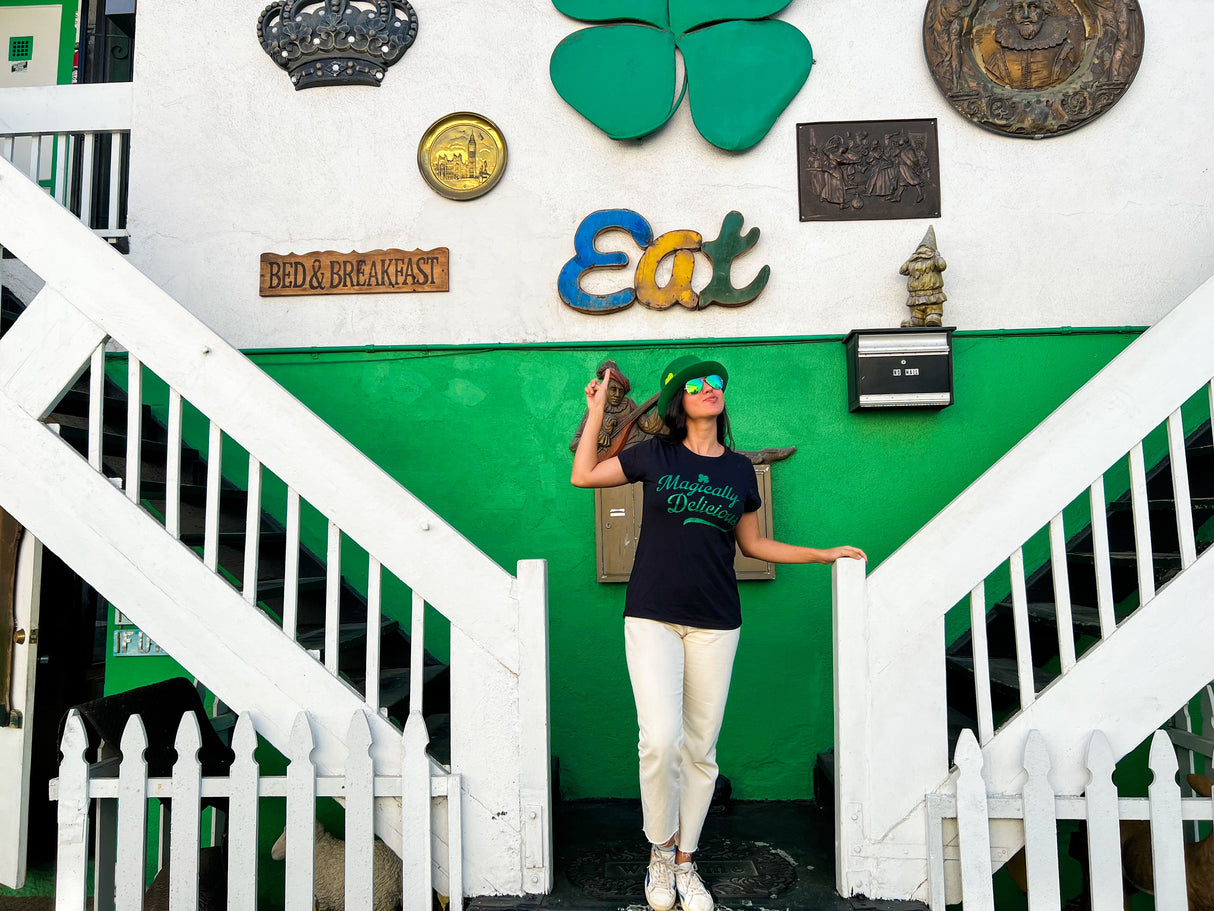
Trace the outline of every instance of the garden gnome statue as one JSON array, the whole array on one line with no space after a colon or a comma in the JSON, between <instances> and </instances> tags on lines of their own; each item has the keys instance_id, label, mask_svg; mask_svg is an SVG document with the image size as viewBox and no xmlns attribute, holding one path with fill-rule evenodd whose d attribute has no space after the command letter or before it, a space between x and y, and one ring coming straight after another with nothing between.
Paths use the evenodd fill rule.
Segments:
<instances>
[{"instance_id":1,"label":"garden gnome statue","mask_svg":"<svg viewBox=\"0 0 1214 911\"><path fill-rule=\"evenodd\" d=\"M942 273L948 266L938 251L933 227L929 227L920 244L909 260L901 266L900 273L908 276L907 285L908 297L906 303L911 312L910 317L902 322L902 327L931 326L938 327L942 325L943 302L948 298L943 291Z\"/></svg>"}]
</instances>

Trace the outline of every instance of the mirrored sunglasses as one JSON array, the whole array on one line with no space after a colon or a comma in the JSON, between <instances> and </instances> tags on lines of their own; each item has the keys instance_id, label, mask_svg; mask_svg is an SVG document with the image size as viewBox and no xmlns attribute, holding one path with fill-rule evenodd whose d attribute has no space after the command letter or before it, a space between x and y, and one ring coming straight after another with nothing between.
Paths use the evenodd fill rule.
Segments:
<instances>
[{"instance_id":1,"label":"mirrored sunglasses","mask_svg":"<svg viewBox=\"0 0 1214 911\"><path fill-rule=\"evenodd\" d=\"M684 387L684 391L690 395L697 395L703 390L705 383L715 389L720 391L724 389L724 381L722 377L715 374L689 380Z\"/></svg>"}]
</instances>

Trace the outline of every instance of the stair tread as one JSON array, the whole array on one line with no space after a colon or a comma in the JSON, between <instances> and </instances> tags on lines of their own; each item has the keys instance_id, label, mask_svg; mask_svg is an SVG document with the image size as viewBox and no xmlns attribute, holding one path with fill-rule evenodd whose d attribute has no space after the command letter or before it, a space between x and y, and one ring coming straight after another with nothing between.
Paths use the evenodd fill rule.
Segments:
<instances>
[{"instance_id":1,"label":"stair tread","mask_svg":"<svg viewBox=\"0 0 1214 911\"><path fill-rule=\"evenodd\" d=\"M1116 563L1135 563L1138 555L1133 551L1110 551L1110 561ZM1152 557L1154 561L1173 562L1179 564L1181 557L1179 553L1167 551L1152 551ZM1085 562L1094 561L1094 552L1089 550L1067 551L1068 558L1077 558Z\"/></svg>"},{"instance_id":2,"label":"stair tread","mask_svg":"<svg viewBox=\"0 0 1214 911\"><path fill-rule=\"evenodd\" d=\"M1175 500L1170 497L1149 497L1147 502L1149 509L1153 510L1175 512ZM1190 496L1190 508L1203 510L1214 509L1214 496ZM1119 499L1109 504L1109 511L1115 513L1122 513L1132 510L1132 501Z\"/></svg>"},{"instance_id":3,"label":"stair tread","mask_svg":"<svg viewBox=\"0 0 1214 911\"><path fill-rule=\"evenodd\" d=\"M1083 605L1071 604L1072 623L1077 626L1099 630L1100 624L1098 608ZM1052 621L1056 619L1057 603L1050 601L1028 601L1026 607L1030 619ZM1012 610L1012 602L1006 599L1000 603L1000 607Z\"/></svg>"},{"instance_id":4,"label":"stair tread","mask_svg":"<svg viewBox=\"0 0 1214 911\"><path fill-rule=\"evenodd\" d=\"M366 632L366 622L343 622L338 625L339 646L360 638L365 638ZM297 634L296 641L305 648L316 648L323 647L327 631L324 627ZM380 633L394 631L399 628L399 622L381 614Z\"/></svg>"},{"instance_id":5,"label":"stair tread","mask_svg":"<svg viewBox=\"0 0 1214 911\"><path fill-rule=\"evenodd\" d=\"M1019 691L1020 679L1016 660L1011 658L988 658L989 676L992 684L1015 692ZM1033 667L1034 689L1039 691L1051 682L1056 677L1041 668ZM947 659L949 663L964 669L972 673L974 669L973 659L967 655L950 655Z\"/></svg>"}]
</instances>

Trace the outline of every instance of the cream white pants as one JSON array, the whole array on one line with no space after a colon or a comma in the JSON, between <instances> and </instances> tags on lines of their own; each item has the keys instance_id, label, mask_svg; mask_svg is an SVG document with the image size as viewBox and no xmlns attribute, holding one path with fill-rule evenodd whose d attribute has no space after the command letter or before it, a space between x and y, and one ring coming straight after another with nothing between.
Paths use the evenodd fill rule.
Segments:
<instances>
[{"instance_id":1,"label":"cream white pants","mask_svg":"<svg viewBox=\"0 0 1214 911\"><path fill-rule=\"evenodd\" d=\"M717 778L716 747L723 717L740 630L703 629L626 616L625 621L626 658L638 714L640 783L645 835L652 844L664 844L676 835L679 849L687 853L695 852Z\"/></svg>"}]
</instances>

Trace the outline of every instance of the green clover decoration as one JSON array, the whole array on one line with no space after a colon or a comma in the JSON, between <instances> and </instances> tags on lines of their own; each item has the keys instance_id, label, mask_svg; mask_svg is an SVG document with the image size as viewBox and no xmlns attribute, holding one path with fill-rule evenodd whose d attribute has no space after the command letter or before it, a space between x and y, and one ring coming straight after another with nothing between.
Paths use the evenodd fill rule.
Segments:
<instances>
[{"instance_id":1,"label":"green clover decoration","mask_svg":"<svg viewBox=\"0 0 1214 911\"><path fill-rule=\"evenodd\" d=\"M566 102L614 140L645 137L666 123L688 93L694 122L703 137L719 148L738 152L757 145L802 87L814 62L810 43L803 33L785 21L766 18L786 7L791 0L552 0L558 11L578 20L613 24L591 26L569 35L553 50L549 75L556 90ZM676 95L675 49L683 55L685 75Z\"/></svg>"}]
</instances>

